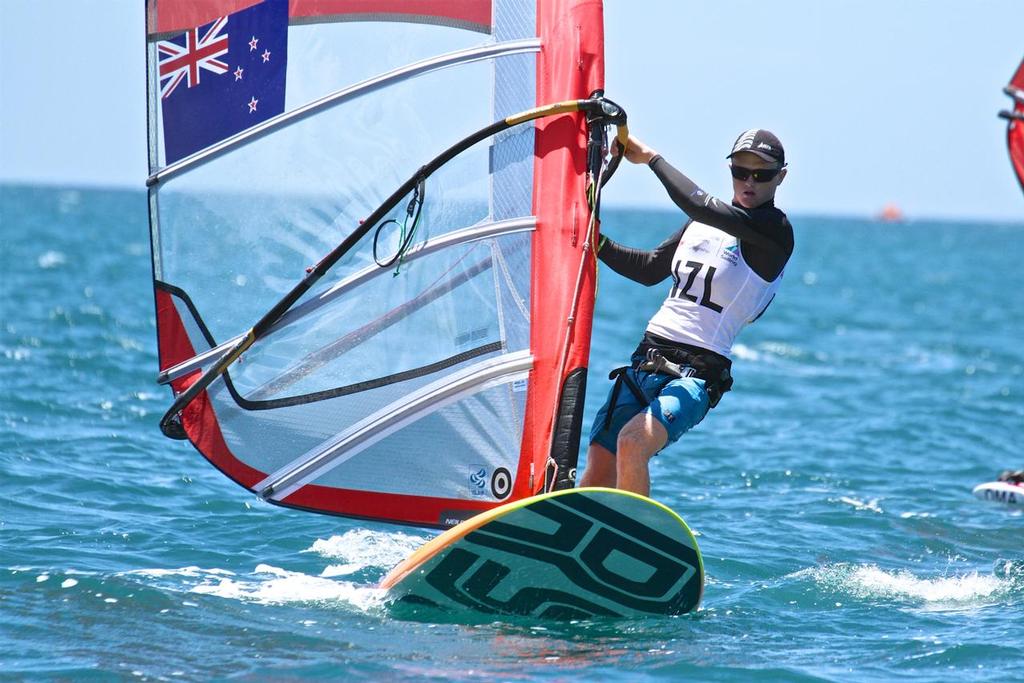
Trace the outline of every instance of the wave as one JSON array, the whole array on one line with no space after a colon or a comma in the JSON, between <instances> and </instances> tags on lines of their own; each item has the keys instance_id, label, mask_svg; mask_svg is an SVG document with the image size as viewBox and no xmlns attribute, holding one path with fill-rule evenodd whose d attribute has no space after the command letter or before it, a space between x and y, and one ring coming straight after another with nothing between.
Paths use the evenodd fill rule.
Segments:
<instances>
[{"instance_id":1,"label":"wave","mask_svg":"<svg viewBox=\"0 0 1024 683\"><path fill-rule=\"evenodd\" d=\"M1024 564L1004 562L996 566L996 571L988 574L975 571L958 574L933 577L921 577L905 569L887 570L873 564L856 564L840 563L805 569L789 576L797 579L810 578L820 588L829 593L844 595L860 600L887 600L912 606L953 609L990 606L1010 601L1024 588Z\"/></svg>"},{"instance_id":2,"label":"wave","mask_svg":"<svg viewBox=\"0 0 1024 683\"><path fill-rule=\"evenodd\" d=\"M377 588L377 583L384 573L424 543L428 537L400 532L383 533L366 529L354 529L340 535L314 541L304 552L342 562L327 564L318 575L260 563L249 573L239 573L223 569L192 566L169 569L141 569L124 572L123 575L142 576L157 587L167 590L263 604L315 603L348 606L362 612L373 611L383 604L385 592ZM341 575L350 580L340 580Z\"/></svg>"},{"instance_id":3,"label":"wave","mask_svg":"<svg viewBox=\"0 0 1024 683\"><path fill-rule=\"evenodd\" d=\"M294 603L343 603L364 612L370 611L381 604L384 592L374 586L369 586L291 571L265 564L259 564L253 573L245 576L221 577L212 582L203 582L191 588L192 593L215 596L228 599L275 605Z\"/></svg>"},{"instance_id":4,"label":"wave","mask_svg":"<svg viewBox=\"0 0 1024 683\"><path fill-rule=\"evenodd\" d=\"M302 552L318 554L328 559L341 560L340 564L329 565L323 572L324 576L352 575L369 570L387 570L396 565L427 541L429 537L397 532L383 533L366 529L354 529L343 534L316 540L311 547Z\"/></svg>"}]
</instances>

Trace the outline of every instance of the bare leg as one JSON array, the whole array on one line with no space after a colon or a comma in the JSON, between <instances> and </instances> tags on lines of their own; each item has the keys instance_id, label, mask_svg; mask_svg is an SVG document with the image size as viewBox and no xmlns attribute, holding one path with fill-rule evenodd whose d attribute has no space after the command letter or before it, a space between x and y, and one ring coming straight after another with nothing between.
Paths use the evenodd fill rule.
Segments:
<instances>
[{"instance_id":1,"label":"bare leg","mask_svg":"<svg viewBox=\"0 0 1024 683\"><path fill-rule=\"evenodd\" d=\"M665 427L646 411L633 417L623 428L618 435L616 464L617 468L617 486L621 489L649 496L650 488L648 460L667 443L668 435Z\"/></svg>"},{"instance_id":2,"label":"bare leg","mask_svg":"<svg viewBox=\"0 0 1024 683\"><path fill-rule=\"evenodd\" d=\"M585 469L579 483L580 487L594 486L605 487L616 487L616 467L615 456L605 448L596 443L591 443L587 452Z\"/></svg>"}]
</instances>

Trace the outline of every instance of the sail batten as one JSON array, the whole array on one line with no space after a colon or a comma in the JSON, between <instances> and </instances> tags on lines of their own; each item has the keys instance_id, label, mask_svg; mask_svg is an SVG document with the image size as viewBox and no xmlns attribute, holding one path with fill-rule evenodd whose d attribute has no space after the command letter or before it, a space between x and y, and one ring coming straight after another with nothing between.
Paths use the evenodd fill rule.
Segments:
<instances>
[{"instance_id":1,"label":"sail batten","mask_svg":"<svg viewBox=\"0 0 1024 683\"><path fill-rule=\"evenodd\" d=\"M168 384L200 370L204 367L215 363L220 360L235 346L241 341L244 335L238 335L234 337L165 370L158 375L157 382L161 384Z\"/></svg>"},{"instance_id":2,"label":"sail batten","mask_svg":"<svg viewBox=\"0 0 1024 683\"><path fill-rule=\"evenodd\" d=\"M590 96L602 87L601 3L570 0L358 0L200 0L148 0L149 197L160 375L176 396L160 425L169 436L185 436L218 470L273 503L326 513L426 526L447 527L470 515L540 491L549 458L570 472L576 455L565 427L581 414L593 302L596 171L588 165L588 133L616 121L614 106ZM175 70L190 48L186 33L208 42L193 71Z\"/></svg>"}]
</instances>

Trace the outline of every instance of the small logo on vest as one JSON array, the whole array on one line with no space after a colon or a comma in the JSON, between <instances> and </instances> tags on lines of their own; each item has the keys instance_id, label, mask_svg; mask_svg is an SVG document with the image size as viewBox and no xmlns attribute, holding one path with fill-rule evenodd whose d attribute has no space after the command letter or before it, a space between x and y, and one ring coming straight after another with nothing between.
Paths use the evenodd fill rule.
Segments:
<instances>
[{"instance_id":1,"label":"small logo on vest","mask_svg":"<svg viewBox=\"0 0 1024 683\"><path fill-rule=\"evenodd\" d=\"M738 264L739 256L739 244L731 244L733 245L723 247L720 253L720 257L725 261L734 266Z\"/></svg>"}]
</instances>

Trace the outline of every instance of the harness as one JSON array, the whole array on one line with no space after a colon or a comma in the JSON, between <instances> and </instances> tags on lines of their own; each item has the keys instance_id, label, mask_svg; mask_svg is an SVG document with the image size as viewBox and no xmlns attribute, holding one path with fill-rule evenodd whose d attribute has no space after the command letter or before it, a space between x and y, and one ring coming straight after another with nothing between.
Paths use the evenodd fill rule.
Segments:
<instances>
[{"instance_id":1,"label":"harness","mask_svg":"<svg viewBox=\"0 0 1024 683\"><path fill-rule=\"evenodd\" d=\"M665 380L661 386L675 379L694 377L705 381L705 387L709 400L709 409L717 406L723 395L731 389L733 382L728 361L711 355L703 354L692 354L679 349L674 349L667 351L675 360L669 359L661 349L642 343L632 357L632 364L611 370L608 378L614 382L604 423L604 430L609 429L623 383L628 388L640 404L646 407L653 401L653 397L648 397L636 380L636 372L645 372L664 376Z\"/></svg>"}]
</instances>

